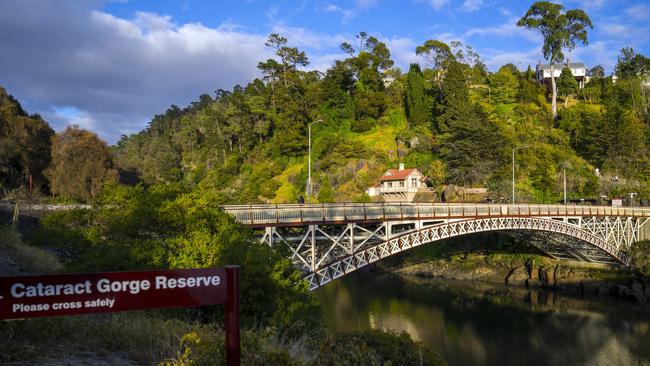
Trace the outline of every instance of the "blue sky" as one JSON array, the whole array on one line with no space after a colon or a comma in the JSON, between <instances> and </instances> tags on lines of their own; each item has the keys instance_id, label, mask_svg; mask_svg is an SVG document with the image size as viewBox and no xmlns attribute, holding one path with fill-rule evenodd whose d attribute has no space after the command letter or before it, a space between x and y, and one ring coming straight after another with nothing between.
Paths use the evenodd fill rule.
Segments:
<instances>
[{"instance_id":1,"label":"blue sky","mask_svg":"<svg viewBox=\"0 0 650 366\"><path fill-rule=\"evenodd\" d=\"M257 0L226 1L170 0L147 1L135 0L106 1L39 0L3 0L0 16L0 84L21 101L29 112L42 114L57 131L72 123L94 131L112 144L122 135L133 133L143 129L154 114L163 112L172 104L185 106L201 94L247 82L258 75L257 62L273 56L263 42L269 33L278 32L287 37L290 45L305 50L311 62L309 67L324 70L336 59L345 58L337 46L344 41L353 41L356 33L365 31L386 42L398 67L405 69L410 62L418 62L413 49L428 39L459 40L474 47L492 71L509 61L523 69L541 59L541 37L533 32L515 26L517 19L526 12L532 1L454 0L261 1ZM603 65L609 74L612 70L621 47L632 46L641 54L650 55L650 3L638 0L575 0L562 2L567 9L580 8L586 11L594 23L594 29L589 32L589 45L567 54L571 61L583 61L589 66Z\"/></svg>"}]
</instances>

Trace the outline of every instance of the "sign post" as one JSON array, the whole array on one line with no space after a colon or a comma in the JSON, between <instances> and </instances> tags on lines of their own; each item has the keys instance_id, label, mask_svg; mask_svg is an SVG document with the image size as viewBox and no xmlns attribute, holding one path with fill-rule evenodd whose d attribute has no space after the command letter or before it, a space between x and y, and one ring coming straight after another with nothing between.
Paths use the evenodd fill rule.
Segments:
<instances>
[{"instance_id":1,"label":"sign post","mask_svg":"<svg viewBox=\"0 0 650 366\"><path fill-rule=\"evenodd\" d=\"M227 365L231 366L239 365L240 351L239 294L239 266L226 266L226 268L163 270L34 276L0 277L0 320L4 320L102 313L171 307L191 307L221 304L225 304L226 351Z\"/></svg>"},{"instance_id":2,"label":"sign post","mask_svg":"<svg viewBox=\"0 0 650 366\"><path fill-rule=\"evenodd\" d=\"M225 325L226 333L225 337L226 347L226 360L228 366L240 366L240 333L239 290L239 266L226 266L227 284L227 297L225 307Z\"/></svg>"}]
</instances>

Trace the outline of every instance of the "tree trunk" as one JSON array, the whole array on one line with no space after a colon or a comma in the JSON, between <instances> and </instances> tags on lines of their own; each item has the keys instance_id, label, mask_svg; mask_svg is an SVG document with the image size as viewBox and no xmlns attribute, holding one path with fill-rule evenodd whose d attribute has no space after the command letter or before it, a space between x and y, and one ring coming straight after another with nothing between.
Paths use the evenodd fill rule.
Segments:
<instances>
[{"instance_id":1,"label":"tree trunk","mask_svg":"<svg viewBox=\"0 0 650 366\"><path fill-rule=\"evenodd\" d=\"M552 101L551 110L553 119L557 119L557 88L555 79L554 75L553 62L551 62L550 65L551 78L552 94Z\"/></svg>"},{"instance_id":2,"label":"tree trunk","mask_svg":"<svg viewBox=\"0 0 650 366\"><path fill-rule=\"evenodd\" d=\"M568 106L569 95L566 95L565 98L564 103L565 101L564 105L565 103L565 110Z\"/></svg>"},{"instance_id":3,"label":"tree trunk","mask_svg":"<svg viewBox=\"0 0 650 366\"><path fill-rule=\"evenodd\" d=\"M284 81L284 85L286 89L287 87L287 67L286 63L283 62L283 67Z\"/></svg>"}]
</instances>

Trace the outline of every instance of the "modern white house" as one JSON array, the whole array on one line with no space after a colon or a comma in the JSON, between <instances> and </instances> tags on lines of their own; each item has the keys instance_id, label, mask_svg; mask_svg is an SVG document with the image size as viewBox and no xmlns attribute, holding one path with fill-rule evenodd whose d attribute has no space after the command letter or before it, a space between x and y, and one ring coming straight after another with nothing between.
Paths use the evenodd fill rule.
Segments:
<instances>
[{"instance_id":1,"label":"modern white house","mask_svg":"<svg viewBox=\"0 0 650 366\"><path fill-rule=\"evenodd\" d=\"M379 178L377 183L366 189L367 195L371 197L381 196L385 202L412 202L417 192L429 191L426 184L427 178L415 168L411 169L405 169L403 163L400 163L398 169L389 169Z\"/></svg>"},{"instance_id":2,"label":"modern white house","mask_svg":"<svg viewBox=\"0 0 650 366\"><path fill-rule=\"evenodd\" d=\"M574 77L579 84L579 88L582 89L587 81L587 68L583 63L580 62L576 63L569 63L553 64L553 74L556 79L560 77L563 67L569 67ZM539 83L546 84L550 86L551 80L551 65L538 63L536 67L536 78Z\"/></svg>"}]
</instances>

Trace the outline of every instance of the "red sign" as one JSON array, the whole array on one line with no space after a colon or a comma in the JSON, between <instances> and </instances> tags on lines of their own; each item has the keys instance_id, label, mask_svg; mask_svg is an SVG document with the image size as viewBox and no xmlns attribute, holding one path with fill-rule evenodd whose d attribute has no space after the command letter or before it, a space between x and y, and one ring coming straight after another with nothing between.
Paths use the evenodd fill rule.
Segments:
<instances>
[{"instance_id":1,"label":"red sign","mask_svg":"<svg viewBox=\"0 0 650 366\"><path fill-rule=\"evenodd\" d=\"M38 276L5 277L0 279L0 319L14 319L99 313L169 307L191 307L226 303L227 297L227 278L225 269L186 269L182 270L162 270Z\"/></svg>"}]
</instances>

